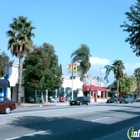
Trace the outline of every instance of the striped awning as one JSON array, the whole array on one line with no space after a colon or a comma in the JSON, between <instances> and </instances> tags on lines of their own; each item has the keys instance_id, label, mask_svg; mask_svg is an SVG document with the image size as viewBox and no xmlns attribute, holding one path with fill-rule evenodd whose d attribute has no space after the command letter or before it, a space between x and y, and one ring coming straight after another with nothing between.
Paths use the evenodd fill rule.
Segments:
<instances>
[{"instance_id":1,"label":"striped awning","mask_svg":"<svg viewBox=\"0 0 140 140\"><path fill-rule=\"evenodd\" d=\"M83 91L93 91L91 90L96 91L103 91L107 92L108 90L105 88L100 86L88 85L83 85L82 87Z\"/></svg>"}]
</instances>

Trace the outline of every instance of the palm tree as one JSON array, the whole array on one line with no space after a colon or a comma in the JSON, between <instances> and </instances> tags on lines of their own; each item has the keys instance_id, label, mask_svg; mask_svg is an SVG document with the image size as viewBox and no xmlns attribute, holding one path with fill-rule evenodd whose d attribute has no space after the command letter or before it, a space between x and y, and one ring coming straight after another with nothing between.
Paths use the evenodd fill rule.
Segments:
<instances>
[{"instance_id":1,"label":"palm tree","mask_svg":"<svg viewBox=\"0 0 140 140\"><path fill-rule=\"evenodd\" d=\"M82 81L84 78L85 73L87 76L87 73L91 66L89 57L90 55L90 50L88 46L84 44L81 44L81 47L73 52L71 55L72 61L72 63L76 63L74 62L79 63L81 64L78 66L78 70L81 74L80 80Z\"/></svg>"},{"instance_id":2,"label":"palm tree","mask_svg":"<svg viewBox=\"0 0 140 140\"><path fill-rule=\"evenodd\" d=\"M119 81L121 77L122 79L123 75L123 71L125 68L125 67L122 61L121 60L117 60L113 62L115 63L112 64L113 68L114 78L116 78L117 82L117 95L119 98Z\"/></svg>"},{"instance_id":3,"label":"palm tree","mask_svg":"<svg viewBox=\"0 0 140 140\"><path fill-rule=\"evenodd\" d=\"M20 95L21 91L22 77L22 65L23 59L33 48L33 41L30 39L35 36L33 32L32 34L32 30L36 28L32 26L31 27L32 22L28 22L27 19L27 17L20 16L19 18L15 18L13 19L13 23L10 24L10 29L11 30L7 31L7 36L10 38L8 42L8 49L10 49L13 56L15 56L19 58L19 66L18 83L18 99L17 104L20 105L21 103Z\"/></svg>"},{"instance_id":4,"label":"palm tree","mask_svg":"<svg viewBox=\"0 0 140 140\"><path fill-rule=\"evenodd\" d=\"M122 79L123 75L123 71L125 68L125 67L122 61L121 60L117 60L113 62L115 63L112 64L112 66L107 65L105 66L106 70L106 74L104 79L108 80L107 79L109 74L111 70L112 70L114 74L114 78L116 78L117 84L117 95L119 98L119 81L121 77Z\"/></svg>"}]
</instances>

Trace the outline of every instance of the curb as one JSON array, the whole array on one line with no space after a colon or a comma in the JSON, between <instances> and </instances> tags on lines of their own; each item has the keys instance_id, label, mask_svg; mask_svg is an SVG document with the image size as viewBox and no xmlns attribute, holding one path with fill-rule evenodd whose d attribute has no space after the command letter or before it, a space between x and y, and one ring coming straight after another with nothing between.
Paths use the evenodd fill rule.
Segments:
<instances>
[{"instance_id":1,"label":"curb","mask_svg":"<svg viewBox=\"0 0 140 140\"><path fill-rule=\"evenodd\" d=\"M52 106L57 106L53 104L54 105L49 105L45 104L47 105L41 104L37 104L39 105L17 105L17 108L26 107L39 107Z\"/></svg>"},{"instance_id":2,"label":"curb","mask_svg":"<svg viewBox=\"0 0 140 140\"><path fill-rule=\"evenodd\" d=\"M54 106L65 106L69 105L69 103L65 104L67 103L61 104L57 103L51 104L27 104L25 103L24 105L24 103L20 105L17 105L17 108L28 107L41 107ZM105 102L97 102L95 103L90 103L93 104L105 104Z\"/></svg>"}]
</instances>

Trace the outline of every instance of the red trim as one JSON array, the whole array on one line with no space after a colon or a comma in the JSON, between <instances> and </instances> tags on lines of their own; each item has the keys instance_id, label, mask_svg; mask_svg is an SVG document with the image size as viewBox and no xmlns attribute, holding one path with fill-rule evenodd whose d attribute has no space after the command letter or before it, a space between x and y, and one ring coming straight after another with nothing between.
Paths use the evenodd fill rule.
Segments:
<instances>
[{"instance_id":1,"label":"red trim","mask_svg":"<svg viewBox=\"0 0 140 140\"><path fill-rule=\"evenodd\" d=\"M106 88L98 86L90 85L83 85L82 88L84 91L93 91L91 90L96 91L108 91Z\"/></svg>"}]
</instances>

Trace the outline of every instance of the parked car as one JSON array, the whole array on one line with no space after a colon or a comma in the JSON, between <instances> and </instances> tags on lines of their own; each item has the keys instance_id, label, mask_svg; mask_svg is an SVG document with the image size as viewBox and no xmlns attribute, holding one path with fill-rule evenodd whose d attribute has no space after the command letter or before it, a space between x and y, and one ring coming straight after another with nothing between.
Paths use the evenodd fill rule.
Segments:
<instances>
[{"instance_id":1,"label":"parked car","mask_svg":"<svg viewBox=\"0 0 140 140\"><path fill-rule=\"evenodd\" d=\"M140 102L140 97L137 97L135 100L135 102Z\"/></svg>"},{"instance_id":2,"label":"parked car","mask_svg":"<svg viewBox=\"0 0 140 140\"><path fill-rule=\"evenodd\" d=\"M27 101L28 100L27 102L32 103L41 103L42 102L41 97L37 96L33 97L28 97Z\"/></svg>"},{"instance_id":3,"label":"parked car","mask_svg":"<svg viewBox=\"0 0 140 140\"><path fill-rule=\"evenodd\" d=\"M134 102L134 98L133 97L128 95L125 95L120 98L120 103L133 103Z\"/></svg>"},{"instance_id":4,"label":"parked car","mask_svg":"<svg viewBox=\"0 0 140 140\"><path fill-rule=\"evenodd\" d=\"M51 96L49 96L48 99L49 102L56 102L56 100Z\"/></svg>"},{"instance_id":5,"label":"parked car","mask_svg":"<svg viewBox=\"0 0 140 140\"><path fill-rule=\"evenodd\" d=\"M11 101L5 97L1 97L0 95L0 112L7 114L11 112L12 110L16 109L17 106L15 102L13 101Z\"/></svg>"},{"instance_id":6,"label":"parked car","mask_svg":"<svg viewBox=\"0 0 140 140\"><path fill-rule=\"evenodd\" d=\"M107 101L106 103L117 103L118 101L119 100L115 97L110 97Z\"/></svg>"},{"instance_id":7,"label":"parked car","mask_svg":"<svg viewBox=\"0 0 140 140\"><path fill-rule=\"evenodd\" d=\"M32 97L28 97L28 101L26 102L33 103L35 102L35 99Z\"/></svg>"},{"instance_id":8,"label":"parked car","mask_svg":"<svg viewBox=\"0 0 140 140\"><path fill-rule=\"evenodd\" d=\"M89 98L87 97L76 97L75 99L70 101L70 105L72 106L73 105L81 105L86 104L87 106L90 102Z\"/></svg>"}]
</instances>

